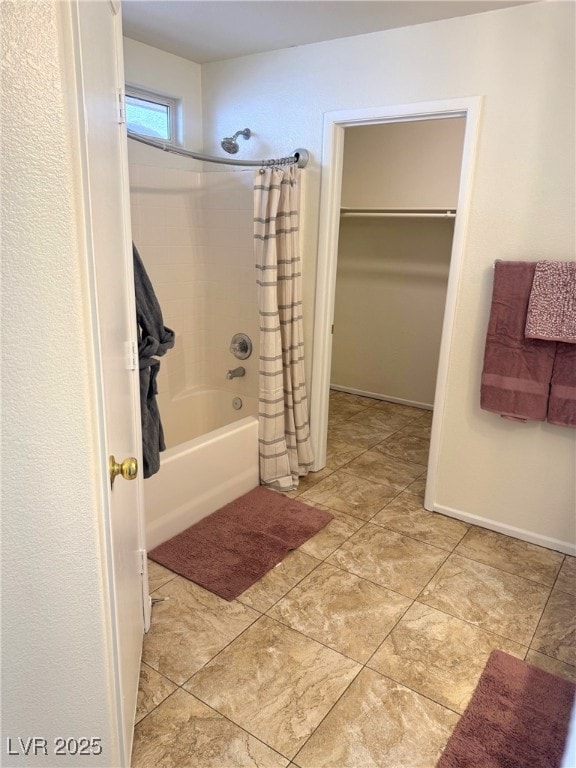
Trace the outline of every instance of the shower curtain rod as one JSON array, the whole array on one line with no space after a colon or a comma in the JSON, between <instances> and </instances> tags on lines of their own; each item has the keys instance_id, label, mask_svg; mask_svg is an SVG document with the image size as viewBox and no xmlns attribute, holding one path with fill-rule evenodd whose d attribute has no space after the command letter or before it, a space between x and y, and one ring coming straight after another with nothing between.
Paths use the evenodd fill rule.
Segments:
<instances>
[{"instance_id":1,"label":"shower curtain rod","mask_svg":"<svg viewBox=\"0 0 576 768\"><path fill-rule=\"evenodd\" d=\"M294 164L301 168L305 168L309 160L309 154L308 150L300 148L296 150L292 156L277 159L257 160L235 160L222 157L212 156L201 153L183 149L169 145L163 142L138 135L130 131L126 131L129 138L167 152L193 158L197 160L227 165L261 167L271 167L284 164Z\"/></svg>"}]
</instances>

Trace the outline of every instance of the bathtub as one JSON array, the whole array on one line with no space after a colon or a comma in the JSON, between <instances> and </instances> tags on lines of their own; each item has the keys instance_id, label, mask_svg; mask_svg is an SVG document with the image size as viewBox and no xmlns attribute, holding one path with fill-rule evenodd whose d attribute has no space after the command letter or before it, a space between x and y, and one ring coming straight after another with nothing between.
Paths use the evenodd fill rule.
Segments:
<instances>
[{"instance_id":1,"label":"bathtub","mask_svg":"<svg viewBox=\"0 0 576 768\"><path fill-rule=\"evenodd\" d=\"M161 411L168 449L162 453L160 471L144 481L146 536L146 547L150 550L258 485L259 479L257 399L241 395L242 409L235 410L232 403L236 395L228 391L212 389L192 392L173 400Z\"/></svg>"}]
</instances>

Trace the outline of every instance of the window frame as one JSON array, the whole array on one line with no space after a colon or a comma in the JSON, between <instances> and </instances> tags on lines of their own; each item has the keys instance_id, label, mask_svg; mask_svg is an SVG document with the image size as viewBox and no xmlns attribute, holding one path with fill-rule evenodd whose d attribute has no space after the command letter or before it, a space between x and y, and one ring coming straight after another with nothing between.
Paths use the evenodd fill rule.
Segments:
<instances>
[{"instance_id":1,"label":"window frame","mask_svg":"<svg viewBox=\"0 0 576 768\"><path fill-rule=\"evenodd\" d=\"M160 141L168 145L177 146L178 124L178 112L179 102L177 99L155 91L131 85L127 83L125 85L125 98L132 97L168 108L168 122L170 134L170 138L166 139L143 134L130 128L127 113L127 104L126 107L126 123L128 130L136 135L155 140Z\"/></svg>"}]
</instances>

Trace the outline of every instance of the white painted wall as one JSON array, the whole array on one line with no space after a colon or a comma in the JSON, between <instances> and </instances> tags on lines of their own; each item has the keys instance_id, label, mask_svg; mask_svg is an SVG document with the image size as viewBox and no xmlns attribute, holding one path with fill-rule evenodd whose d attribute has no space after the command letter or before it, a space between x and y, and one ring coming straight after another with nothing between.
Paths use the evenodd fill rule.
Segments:
<instances>
[{"instance_id":1,"label":"white painted wall","mask_svg":"<svg viewBox=\"0 0 576 768\"><path fill-rule=\"evenodd\" d=\"M179 103L179 129L176 143L189 149L201 148L202 141L201 68L198 64L125 37L124 42L124 63L126 84L154 91L164 95L177 99ZM190 159L168 154L134 141L129 141L129 164L137 163L164 168L180 168L184 170L200 170L201 164Z\"/></svg>"},{"instance_id":2,"label":"white painted wall","mask_svg":"<svg viewBox=\"0 0 576 768\"><path fill-rule=\"evenodd\" d=\"M3 259L2 298L2 432L2 735L0 763L7 766L72 764L109 767L120 763L114 748L113 679L106 599L103 539L98 474L96 395L86 251L81 235L82 200L79 188L80 170L74 111L70 107L75 89L74 63L71 56L70 8L67 3L1 3L3 52L2 166ZM101 737L104 750L101 756L55 758L54 737ZM49 757L23 756L17 740L33 736L47 739ZM19 755L8 756L8 738Z\"/></svg>"},{"instance_id":3,"label":"white painted wall","mask_svg":"<svg viewBox=\"0 0 576 768\"><path fill-rule=\"evenodd\" d=\"M516 528L552 545L575 544L575 431L538 423L522 424L506 421L479 409L479 386L494 259L571 259L575 248L574 209L574 7L572 3L546 2L208 64L202 67L203 107L205 144L214 143L234 125L251 127L255 137L242 149L246 157L279 156L301 145L310 149L313 159L308 171L303 236L305 324L308 371L312 346L323 112L483 95L483 106L470 218L448 374L447 399L439 466L438 507L484 518L510 530Z\"/></svg>"}]
</instances>

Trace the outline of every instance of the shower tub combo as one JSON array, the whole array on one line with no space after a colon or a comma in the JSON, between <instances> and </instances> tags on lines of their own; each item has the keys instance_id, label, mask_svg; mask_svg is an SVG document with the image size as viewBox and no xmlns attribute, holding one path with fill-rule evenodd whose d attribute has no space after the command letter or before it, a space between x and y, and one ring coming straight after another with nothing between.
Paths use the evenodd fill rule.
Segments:
<instances>
[{"instance_id":1,"label":"shower tub combo","mask_svg":"<svg viewBox=\"0 0 576 768\"><path fill-rule=\"evenodd\" d=\"M189 391L170 400L159 403L168 449L162 453L160 471L145 481L146 544L148 551L179 533L226 504L259 485L258 398L237 394L228 390L214 388ZM138 135L129 130L127 135L130 139L166 152L212 163L260 168L287 164L305 168L310 158L307 149L297 149L291 156L267 160L240 160L212 156L178 147L169 146L155 139ZM148 235L159 205L146 202L146 193L158 193L154 186L148 188L142 180L150 177L150 167L146 165L139 183L143 185L140 196L135 199L135 206L149 226L139 236ZM244 129L221 141L221 146L228 153L235 154L238 150L237 136L249 139L252 131ZM239 205L235 211L244 211L251 221L252 190L250 190L250 206ZM229 379L245 375L242 366L228 372ZM230 207L230 190L224 187L225 200L224 211ZM246 242L252 266L252 232ZM191 233L184 231L181 246L191 242ZM234 236L233 247L240 252L238 237ZM219 256L218 246L211 256L214 263ZM239 359L243 360L251 354L242 355L231 349ZM240 241L244 236L244 230L239 228ZM172 204L172 199L163 201L164 205Z\"/></svg>"},{"instance_id":2,"label":"shower tub combo","mask_svg":"<svg viewBox=\"0 0 576 768\"><path fill-rule=\"evenodd\" d=\"M236 396L229 391L204 388L173 399L161 412L169 447L161 455L161 468L159 473L147 479L145 487L146 541L148 550L152 549L253 488L259 484L258 429L258 403L256 397Z\"/></svg>"}]
</instances>

